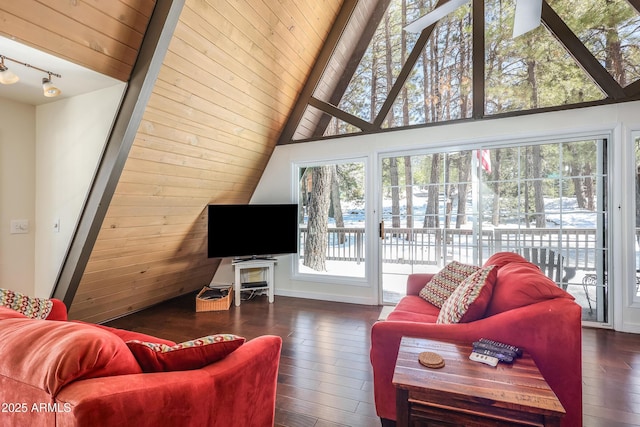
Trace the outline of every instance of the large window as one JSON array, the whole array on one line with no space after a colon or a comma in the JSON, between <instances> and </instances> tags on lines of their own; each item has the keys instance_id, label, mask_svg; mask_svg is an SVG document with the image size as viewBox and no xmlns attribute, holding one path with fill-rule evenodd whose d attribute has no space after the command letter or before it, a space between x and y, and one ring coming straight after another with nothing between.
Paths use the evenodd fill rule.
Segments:
<instances>
[{"instance_id":1,"label":"large window","mask_svg":"<svg viewBox=\"0 0 640 427\"><path fill-rule=\"evenodd\" d=\"M419 34L403 30L406 25L433 10L439 2L435 0L395 0L376 2L359 0L318 82L311 82L314 94L298 101L305 104L304 112L294 118L297 123L296 132L284 132L282 141L289 142L362 132L378 132L382 129L432 125L462 119L482 119L486 117L538 111L545 108L560 109L587 104L617 102L636 99L640 89L637 83L640 77L640 7L637 2L625 0L547 0L542 13L542 26L513 38L516 1L489 0L465 3Z\"/></svg>"},{"instance_id":2,"label":"large window","mask_svg":"<svg viewBox=\"0 0 640 427\"><path fill-rule=\"evenodd\" d=\"M298 179L300 214L300 248L297 266L297 273L302 275L323 276L336 276L362 279L366 277L365 230L366 219L365 210L365 169L363 161L331 163L298 167Z\"/></svg>"},{"instance_id":3,"label":"large window","mask_svg":"<svg viewBox=\"0 0 640 427\"><path fill-rule=\"evenodd\" d=\"M383 158L381 179L384 237L381 241L383 292L384 302L393 302L393 286L406 280L399 278L414 271L436 271L452 260L480 265L492 254L499 251L517 252L538 265L561 287L571 293L583 308L583 320L607 322L607 260L608 256L606 203L607 199L607 139L590 139L576 141L493 147L486 149L389 157Z\"/></svg>"}]
</instances>

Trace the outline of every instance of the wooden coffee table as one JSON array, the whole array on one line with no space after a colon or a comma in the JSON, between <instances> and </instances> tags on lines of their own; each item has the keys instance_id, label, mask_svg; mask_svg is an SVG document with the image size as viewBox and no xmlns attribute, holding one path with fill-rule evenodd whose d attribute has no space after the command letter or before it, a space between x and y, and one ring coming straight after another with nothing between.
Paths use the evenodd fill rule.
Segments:
<instances>
[{"instance_id":1,"label":"wooden coffee table","mask_svg":"<svg viewBox=\"0 0 640 427\"><path fill-rule=\"evenodd\" d=\"M518 358L512 365L501 363L496 367L468 360L472 350L471 343L458 343L403 337L401 343L394 373L393 382L396 388L397 426L415 426L426 425L433 426L559 426L565 411L555 394L545 381L531 357L525 353L522 358ZM418 360L418 355L425 351L436 352L445 359L445 367L438 369L432 369L422 366Z\"/></svg>"}]
</instances>

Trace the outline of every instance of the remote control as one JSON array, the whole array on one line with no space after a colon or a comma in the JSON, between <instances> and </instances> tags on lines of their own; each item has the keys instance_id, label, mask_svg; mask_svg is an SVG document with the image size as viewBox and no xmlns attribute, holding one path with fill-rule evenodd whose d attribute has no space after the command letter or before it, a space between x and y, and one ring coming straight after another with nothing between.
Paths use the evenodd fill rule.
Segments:
<instances>
[{"instance_id":1,"label":"remote control","mask_svg":"<svg viewBox=\"0 0 640 427\"><path fill-rule=\"evenodd\" d=\"M470 360L486 364L490 366L495 367L497 366L499 360L495 357L485 355L477 353L478 352L472 352L469 357Z\"/></svg>"},{"instance_id":2,"label":"remote control","mask_svg":"<svg viewBox=\"0 0 640 427\"><path fill-rule=\"evenodd\" d=\"M482 338L478 341L481 342L486 343L492 345L496 347L505 348L513 352L518 356L516 357L521 357L522 355L522 349L518 348L518 347L503 343L491 340L484 338Z\"/></svg>"},{"instance_id":3,"label":"remote control","mask_svg":"<svg viewBox=\"0 0 640 427\"><path fill-rule=\"evenodd\" d=\"M483 342L475 341L472 346L474 350L487 350L493 352L497 354L499 353L504 355L509 356L513 359L517 357L516 353L506 348L494 346L490 344Z\"/></svg>"},{"instance_id":4,"label":"remote control","mask_svg":"<svg viewBox=\"0 0 640 427\"><path fill-rule=\"evenodd\" d=\"M504 352L498 352L491 350L474 347L473 352L488 356L491 356L496 358L501 362L510 364L514 362L514 357Z\"/></svg>"}]
</instances>

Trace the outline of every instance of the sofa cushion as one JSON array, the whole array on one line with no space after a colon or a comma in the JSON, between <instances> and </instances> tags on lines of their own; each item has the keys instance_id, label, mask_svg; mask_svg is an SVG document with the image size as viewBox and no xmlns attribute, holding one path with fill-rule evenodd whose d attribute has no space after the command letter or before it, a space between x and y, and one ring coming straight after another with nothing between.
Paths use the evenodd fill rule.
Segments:
<instances>
[{"instance_id":1,"label":"sofa cushion","mask_svg":"<svg viewBox=\"0 0 640 427\"><path fill-rule=\"evenodd\" d=\"M154 343L161 344L165 344L169 346L175 345L176 343L172 341L160 338L155 337L150 335L138 332L115 328L99 324L88 323L78 320L74 320L71 322L75 322L90 325L94 327L102 329L107 331L117 336L125 342L136 340L141 341Z\"/></svg>"},{"instance_id":2,"label":"sofa cushion","mask_svg":"<svg viewBox=\"0 0 640 427\"><path fill-rule=\"evenodd\" d=\"M440 310L435 306L416 295L407 295L401 299L391 313L388 315L386 320L391 321L408 321L426 323L435 323Z\"/></svg>"},{"instance_id":3,"label":"sofa cushion","mask_svg":"<svg viewBox=\"0 0 640 427\"><path fill-rule=\"evenodd\" d=\"M512 263L529 263L529 261L520 255L516 253L510 252L499 252L490 256L482 266L494 265L500 268L507 264Z\"/></svg>"},{"instance_id":4,"label":"sofa cushion","mask_svg":"<svg viewBox=\"0 0 640 427\"><path fill-rule=\"evenodd\" d=\"M225 357L245 342L245 338L230 334L216 334L177 344L173 346L136 340L128 341L127 345L138 361L144 372L154 372L188 370L198 369Z\"/></svg>"},{"instance_id":5,"label":"sofa cushion","mask_svg":"<svg viewBox=\"0 0 640 427\"><path fill-rule=\"evenodd\" d=\"M528 262L515 262L503 266L498 270L497 277L497 282L493 291L493 295L487 309L486 316L491 316L495 314L543 301L556 298L563 298L574 299L574 297L557 286L555 282L543 274L537 266Z\"/></svg>"},{"instance_id":6,"label":"sofa cushion","mask_svg":"<svg viewBox=\"0 0 640 427\"><path fill-rule=\"evenodd\" d=\"M23 314L10 308L4 306L0 306L0 320L8 319L13 318L28 318Z\"/></svg>"},{"instance_id":7,"label":"sofa cushion","mask_svg":"<svg viewBox=\"0 0 640 427\"><path fill-rule=\"evenodd\" d=\"M452 261L436 274L433 277L424 287L420 292L419 296L440 309L447 299L460 284L466 278L477 271L480 267L464 264L457 261Z\"/></svg>"},{"instance_id":8,"label":"sofa cushion","mask_svg":"<svg viewBox=\"0 0 640 427\"><path fill-rule=\"evenodd\" d=\"M454 291L444 304L441 309L437 319L437 323L465 323L474 321L483 317L491 298L496 279L498 268L492 265L483 267L463 281Z\"/></svg>"},{"instance_id":9,"label":"sofa cushion","mask_svg":"<svg viewBox=\"0 0 640 427\"><path fill-rule=\"evenodd\" d=\"M0 288L0 305L10 308L21 313L30 318L39 319L45 319L51 311L54 303L49 299L32 297L12 290Z\"/></svg>"},{"instance_id":10,"label":"sofa cushion","mask_svg":"<svg viewBox=\"0 0 640 427\"><path fill-rule=\"evenodd\" d=\"M62 387L75 380L116 375L141 373L140 367L124 342L116 336L106 331L86 325L69 322L13 318L0 321L0 375L31 385L55 396Z\"/></svg>"}]
</instances>

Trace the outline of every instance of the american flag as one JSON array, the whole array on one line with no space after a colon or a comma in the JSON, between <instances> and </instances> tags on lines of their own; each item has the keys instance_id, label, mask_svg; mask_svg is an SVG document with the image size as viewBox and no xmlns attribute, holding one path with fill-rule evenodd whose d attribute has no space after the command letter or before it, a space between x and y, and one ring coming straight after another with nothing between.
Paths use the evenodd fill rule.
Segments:
<instances>
[{"instance_id":1,"label":"american flag","mask_svg":"<svg viewBox=\"0 0 640 427\"><path fill-rule=\"evenodd\" d=\"M490 174L491 172L491 166L490 151L488 150L478 150L477 153L478 159L480 160L482 168L488 173Z\"/></svg>"}]
</instances>

